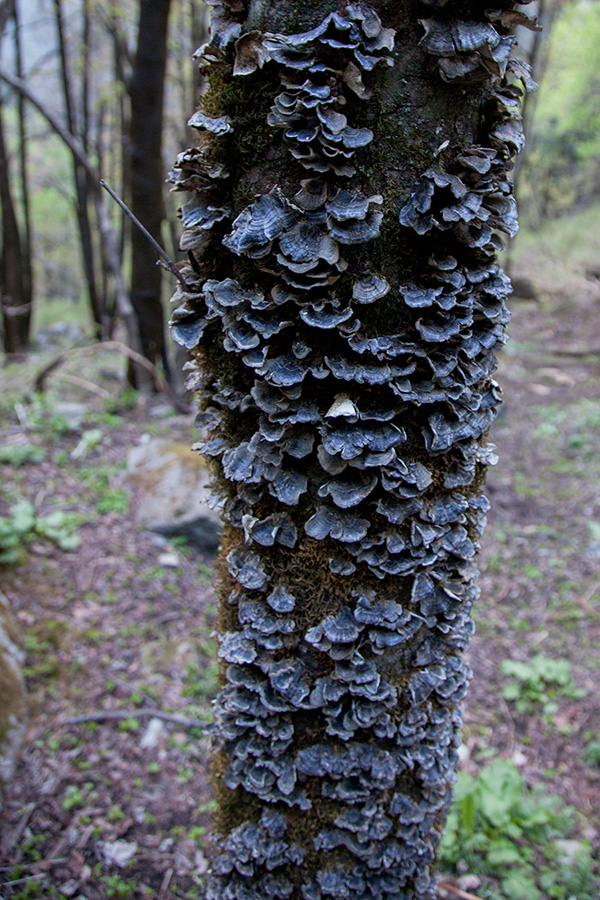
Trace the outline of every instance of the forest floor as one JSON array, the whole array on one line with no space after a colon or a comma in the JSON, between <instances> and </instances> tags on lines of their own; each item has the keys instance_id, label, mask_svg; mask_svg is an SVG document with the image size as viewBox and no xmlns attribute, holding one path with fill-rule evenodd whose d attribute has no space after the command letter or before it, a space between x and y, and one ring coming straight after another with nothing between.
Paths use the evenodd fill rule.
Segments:
<instances>
[{"instance_id":1,"label":"forest floor","mask_svg":"<svg viewBox=\"0 0 600 900\"><path fill-rule=\"evenodd\" d=\"M29 499L40 519L58 510L68 514L60 527L78 534L80 546L70 553L43 539L33 540L22 564L2 570L2 588L19 620L24 640L31 717L17 774L4 791L0 825L0 899L5 900L106 900L183 900L197 897L207 863L211 806L207 735L184 720L207 720L216 683L215 644L212 633L216 602L209 582L213 560L176 542L172 546L135 525L136 497L126 480L125 459L144 433L193 443L193 416L165 415L165 407L122 409L55 379L47 405L27 402L28 379L48 355L5 369L0 442L5 447L1 469L0 513L22 498ZM600 285L580 276L546 292L537 302L515 301L510 343L502 354L499 377L507 398L492 433L501 461L491 472L486 489L492 505L482 551L482 594L476 612L477 631L469 654L473 677L466 705L462 766L475 780L462 779L459 797L470 796L455 813L450 828L463 850L448 849L440 897L490 897L511 900L591 900L598 895L600 822ZM506 760L504 807L491 809L483 778L497 759ZM88 408L79 427L68 427L52 404L84 398ZM109 372L87 373L81 360L75 371L117 392ZM164 713L183 716L182 723L162 718ZM14 414L14 401L20 401L21 421Z\"/></svg>"}]
</instances>

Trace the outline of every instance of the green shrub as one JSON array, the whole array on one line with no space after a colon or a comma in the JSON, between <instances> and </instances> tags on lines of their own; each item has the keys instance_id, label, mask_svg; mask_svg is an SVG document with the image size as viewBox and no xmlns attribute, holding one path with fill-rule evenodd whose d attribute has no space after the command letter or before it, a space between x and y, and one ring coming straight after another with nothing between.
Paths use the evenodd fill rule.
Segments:
<instances>
[{"instance_id":1,"label":"green shrub","mask_svg":"<svg viewBox=\"0 0 600 900\"><path fill-rule=\"evenodd\" d=\"M504 699L515 704L517 711L521 713L533 713L537 705L541 705L543 715L547 717L555 714L558 708L558 700L562 697L578 699L585 695L585 690L577 688L571 676L570 664L566 659L554 660L539 654L534 656L527 662L504 659L500 665L500 673L515 679L504 686L502 691Z\"/></svg>"},{"instance_id":2,"label":"green shrub","mask_svg":"<svg viewBox=\"0 0 600 900\"><path fill-rule=\"evenodd\" d=\"M39 537L57 544L62 550L73 550L79 545L79 537L73 533L72 526L67 515L59 511L54 512L44 517L37 515L32 504L26 500L20 500L12 506L8 516L0 516L0 565L14 564L21 561L28 546Z\"/></svg>"},{"instance_id":3,"label":"green shrub","mask_svg":"<svg viewBox=\"0 0 600 900\"><path fill-rule=\"evenodd\" d=\"M496 882L488 887L490 900L568 900L572 897L582 900L597 900L590 847L587 841L564 841L573 829L574 809L565 806L558 796L547 793L543 785L536 790L529 790L515 765L510 760L498 759L474 778L467 773L459 774L453 803L440 847L440 863L445 867L471 871ZM562 847L568 843L572 852L567 859Z\"/></svg>"}]
</instances>

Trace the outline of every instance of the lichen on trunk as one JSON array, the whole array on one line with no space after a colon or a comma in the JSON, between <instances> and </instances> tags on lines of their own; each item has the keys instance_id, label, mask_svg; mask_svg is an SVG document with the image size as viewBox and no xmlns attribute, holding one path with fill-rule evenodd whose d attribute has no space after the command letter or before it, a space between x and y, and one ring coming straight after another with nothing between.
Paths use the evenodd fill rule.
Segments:
<instances>
[{"instance_id":1,"label":"lichen on trunk","mask_svg":"<svg viewBox=\"0 0 600 900\"><path fill-rule=\"evenodd\" d=\"M475 556L488 505L481 492L485 468L496 459L486 436L501 394L491 376L508 317L505 302L511 286L495 260L501 233L514 234L517 222L508 173L522 141L518 108L528 72L510 56L515 3L504 0L493 13L472 2L364 2L213 0L212 40L198 52L211 86L190 123L200 134L198 146L180 155L171 174L175 188L193 193L182 211L189 291L179 289L171 326L176 340L192 350L196 363L192 380L201 400L202 451L213 459L226 522L219 563L221 691L216 703L216 777L221 838L208 882L207 900L430 898L435 894L434 859L451 799L468 668L462 658L472 632L471 605L477 596Z\"/></svg>"}]
</instances>

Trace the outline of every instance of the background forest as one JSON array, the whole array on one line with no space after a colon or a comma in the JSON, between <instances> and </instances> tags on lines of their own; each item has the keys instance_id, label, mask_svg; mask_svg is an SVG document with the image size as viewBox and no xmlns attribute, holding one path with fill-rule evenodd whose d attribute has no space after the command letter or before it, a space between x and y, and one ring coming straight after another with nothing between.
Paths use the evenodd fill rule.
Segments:
<instances>
[{"instance_id":1,"label":"background forest","mask_svg":"<svg viewBox=\"0 0 600 900\"><path fill-rule=\"evenodd\" d=\"M3 351L0 459L0 610L11 607L19 626L30 715L17 768L6 767L0 815L0 898L4 900L136 898L167 900L197 897L207 866L211 801L205 727L216 688L215 605L210 585L216 525L204 503L205 469L187 448L196 440L192 403L183 386L184 359L164 333L175 276L156 265L157 253L97 182L103 177L175 261L180 257L179 196L164 182L174 159L194 139L186 124L203 87L191 54L205 40L208 10L199 0L100 3L95 0L3 0L0 4L0 276ZM492 508L483 547L481 595L469 660L473 670L455 803L443 844L441 897L499 900L596 900L600 884L600 695L597 682L600 663L600 378L600 3L596 0L539 0L544 32L520 35L520 50L541 84L524 109L528 146L515 174L522 229L504 259L515 285L511 339L502 357L499 378L507 398L492 433L501 460L487 482ZM163 489L174 499L173 522L158 522L149 504ZM203 497L202 517L180 524L187 494ZM157 469L175 479L162 485Z\"/></svg>"}]
</instances>

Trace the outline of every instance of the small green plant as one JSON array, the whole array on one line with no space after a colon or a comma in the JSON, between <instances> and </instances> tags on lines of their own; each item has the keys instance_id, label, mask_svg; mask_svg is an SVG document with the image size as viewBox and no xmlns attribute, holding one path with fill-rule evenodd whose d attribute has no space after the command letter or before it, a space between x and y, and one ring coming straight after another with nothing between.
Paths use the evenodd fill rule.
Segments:
<instances>
[{"instance_id":1,"label":"small green plant","mask_svg":"<svg viewBox=\"0 0 600 900\"><path fill-rule=\"evenodd\" d=\"M513 762L499 758L473 778L469 773L459 773L454 799L440 847L440 863L447 868L466 870L494 880L484 895L492 900L565 900L575 896L579 900L595 900L593 865L589 843L584 841L564 841L573 829L573 809L565 806L560 798L546 792L543 786L536 790L529 790ZM565 843L574 845L574 851L568 859L561 850Z\"/></svg>"},{"instance_id":2,"label":"small green plant","mask_svg":"<svg viewBox=\"0 0 600 900\"><path fill-rule=\"evenodd\" d=\"M106 413L114 415L125 412L132 411L136 407L138 400L138 392L132 387L122 389L117 397L107 398L104 402L104 409Z\"/></svg>"},{"instance_id":3,"label":"small green plant","mask_svg":"<svg viewBox=\"0 0 600 900\"><path fill-rule=\"evenodd\" d=\"M119 416L109 412L101 413L89 412L84 415L84 423L91 425L102 425L110 427L117 427L121 424L121 420Z\"/></svg>"},{"instance_id":4,"label":"small green plant","mask_svg":"<svg viewBox=\"0 0 600 900\"><path fill-rule=\"evenodd\" d=\"M165 570L162 566L154 564L143 570L139 577L145 581L160 581L165 575Z\"/></svg>"},{"instance_id":5,"label":"small green plant","mask_svg":"<svg viewBox=\"0 0 600 900\"><path fill-rule=\"evenodd\" d=\"M134 731L138 731L141 727L139 719L134 716L129 716L129 717L120 721L118 727L119 731L129 732Z\"/></svg>"},{"instance_id":6,"label":"small green plant","mask_svg":"<svg viewBox=\"0 0 600 900\"><path fill-rule=\"evenodd\" d=\"M190 830L188 836L189 840L201 844L205 843L205 837L208 829L204 826L193 826Z\"/></svg>"},{"instance_id":7,"label":"small green plant","mask_svg":"<svg viewBox=\"0 0 600 900\"><path fill-rule=\"evenodd\" d=\"M21 865L17 865L10 870L7 874L9 878L7 880L9 884L22 881L18 888L10 895L12 900L39 900L40 896L39 892L41 883L37 880L27 881L30 871L27 866Z\"/></svg>"},{"instance_id":8,"label":"small green plant","mask_svg":"<svg viewBox=\"0 0 600 900\"><path fill-rule=\"evenodd\" d=\"M34 424L41 433L45 442L50 443L54 443L56 439L62 437L72 430L73 426L65 416L55 410L52 398L44 394L36 394L33 399L31 407L31 417Z\"/></svg>"},{"instance_id":9,"label":"small green plant","mask_svg":"<svg viewBox=\"0 0 600 900\"><path fill-rule=\"evenodd\" d=\"M48 839L46 834L32 834L30 838L23 843L20 849L24 860L30 863L35 863L40 861L43 857L42 849L46 844Z\"/></svg>"},{"instance_id":10,"label":"small green plant","mask_svg":"<svg viewBox=\"0 0 600 900\"><path fill-rule=\"evenodd\" d=\"M0 464L3 464L18 467L28 464L39 463L43 461L45 457L45 450L28 443L23 444L7 444L0 447Z\"/></svg>"},{"instance_id":11,"label":"small green plant","mask_svg":"<svg viewBox=\"0 0 600 900\"><path fill-rule=\"evenodd\" d=\"M600 740L592 740L587 745L584 754L584 760L586 764L591 767L600 767Z\"/></svg>"},{"instance_id":12,"label":"small green plant","mask_svg":"<svg viewBox=\"0 0 600 900\"><path fill-rule=\"evenodd\" d=\"M64 550L73 550L79 545L79 538L72 530L71 523L67 514L57 511L43 517L36 514L33 504L26 500L20 500L12 506L8 516L0 516L0 565L6 565L18 563L22 560L25 550L35 539L40 538L51 541Z\"/></svg>"},{"instance_id":13,"label":"small green plant","mask_svg":"<svg viewBox=\"0 0 600 900\"><path fill-rule=\"evenodd\" d=\"M71 452L70 456L73 460L82 459L93 449L99 446L103 438L103 433L101 429L97 428L84 431L80 439Z\"/></svg>"},{"instance_id":14,"label":"small green plant","mask_svg":"<svg viewBox=\"0 0 600 900\"><path fill-rule=\"evenodd\" d=\"M169 538L169 541L173 548L177 549L182 555L192 555L194 552L194 548L188 541L186 535L175 535Z\"/></svg>"},{"instance_id":15,"label":"small green plant","mask_svg":"<svg viewBox=\"0 0 600 900\"><path fill-rule=\"evenodd\" d=\"M114 804L110 809L107 817L109 822L116 822L121 821L126 818L125 814L121 808L121 807L116 804Z\"/></svg>"},{"instance_id":16,"label":"small green plant","mask_svg":"<svg viewBox=\"0 0 600 900\"><path fill-rule=\"evenodd\" d=\"M130 501L127 491L123 489L112 489L105 494L96 504L96 510L99 514L116 513L124 513L129 509Z\"/></svg>"},{"instance_id":17,"label":"small green plant","mask_svg":"<svg viewBox=\"0 0 600 900\"><path fill-rule=\"evenodd\" d=\"M128 492L122 488L115 488L111 483L111 476L115 474L119 467L113 466L99 466L82 467L79 473L81 480L86 483L95 500L95 510L100 514L125 512L129 509L130 500Z\"/></svg>"},{"instance_id":18,"label":"small green plant","mask_svg":"<svg viewBox=\"0 0 600 900\"><path fill-rule=\"evenodd\" d=\"M105 889L105 894L107 898L121 898L121 900L125 900L135 895L136 885L131 881L125 881L119 874L111 874L100 877Z\"/></svg>"},{"instance_id":19,"label":"small green plant","mask_svg":"<svg viewBox=\"0 0 600 900\"><path fill-rule=\"evenodd\" d=\"M180 784L186 784L193 778L194 774L194 769L190 768L183 765L178 765L178 780Z\"/></svg>"},{"instance_id":20,"label":"small green plant","mask_svg":"<svg viewBox=\"0 0 600 900\"><path fill-rule=\"evenodd\" d=\"M527 662L504 659L500 665L500 673L514 679L504 686L502 692L505 700L515 703L517 711L521 713L533 713L537 704L541 705L543 717L552 717L558 710L558 700L563 697L579 699L586 694L585 690L577 688L571 676L570 663L566 660L554 660L539 654L534 656Z\"/></svg>"},{"instance_id":21,"label":"small green plant","mask_svg":"<svg viewBox=\"0 0 600 900\"><path fill-rule=\"evenodd\" d=\"M94 793L92 790L94 786L92 782L87 782L81 786L77 785L69 785L66 790L61 804L62 808L67 811L79 808L83 806L88 798L91 798Z\"/></svg>"},{"instance_id":22,"label":"small green plant","mask_svg":"<svg viewBox=\"0 0 600 900\"><path fill-rule=\"evenodd\" d=\"M212 799L207 802L201 803L198 807L198 813L203 814L209 813L210 814L215 814L218 810L218 801Z\"/></svg>"}]
</instances>

